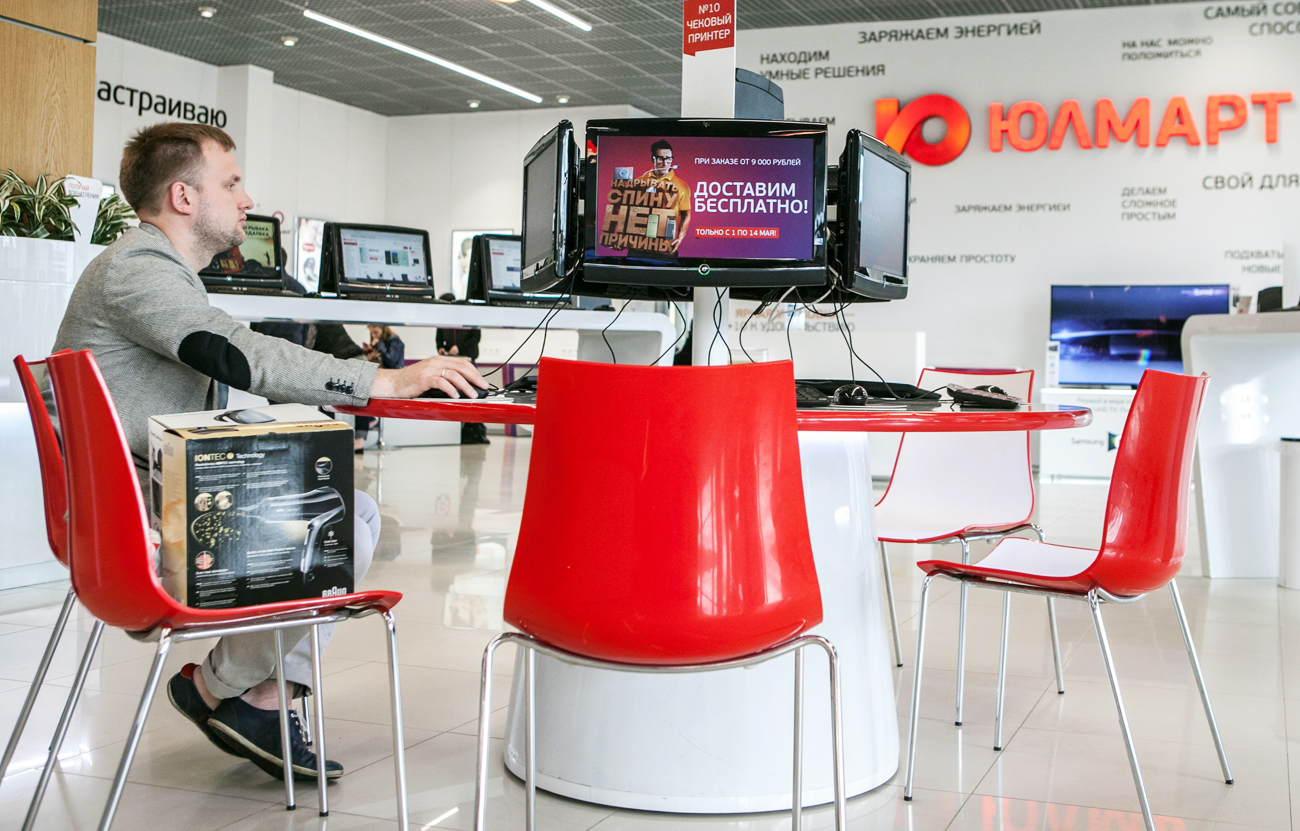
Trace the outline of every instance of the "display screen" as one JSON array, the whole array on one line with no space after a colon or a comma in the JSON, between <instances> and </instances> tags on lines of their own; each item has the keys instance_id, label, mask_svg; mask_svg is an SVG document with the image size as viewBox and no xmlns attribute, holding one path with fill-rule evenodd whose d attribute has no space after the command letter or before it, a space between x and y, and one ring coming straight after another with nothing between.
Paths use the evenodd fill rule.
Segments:
<instances>
[{"instance_id":1,"label":"display screen","mask_svg":"<svg viewBox=\"0 0 1300 831\"><path fill-rule=\"evenodd\" d=\"M1147 368L1179 373L1183 371L1180 337L1184 323L1192 315L1228 313L1231 294L1227 285L1146 286L1051 286L1051 339L1059 343L1059 383L1075 385L1136 385Z\"/></svg>"},{"instance_id":2,"label":"display screen","mask_svg":"<svg viewBox=\"0 0 1300 831\"><path fill-rule=\"evenodd\" d=\"M519 240L487 239L490 261L491 289L497 291L521 291L521 244Z\"/></svg>"},{"instance_id":3,"label":"display screen","mask_svg":"<svg viewBox=\"0 0 1300 831\"><path fill-rule=\"evenodd\" d=\"M338 230L342 253L343 277L345 281L428 285L429 275L424 235L357 229L344 226Z\"/></svg>"},{"instance_id":4,"label":"display screen","mask_svg":"<svg viewBox=\"0 0 1300 831\"><path fill-rule=\"evenodd\" d=\"M860 222L858 259L857 268L879 270L898 277L905 273L908 185L908 173L865 149L860 149L859 166Z\"/></svg>"},{"instance_id":5,"label":"display screen","mask_svg":"<svg viewBox=\"0 0 1300 831\"><path fill-rule=\"evenodd\" d=\"M751 260L810 260L814 254L814 139L799 137L707 137L610 135L599 138L596 205L587 207L596 214L596 256L667 262L680 258Z\"/></svg>"},{"instance_id":6,"label":"display screen","mask_svg":"<svg viewBox=\"0 0 1300 831\"><path fill-rule=\"evenodd\" d=\"M525 189L524 246L529 261L525 265L532 266L554 255L554 233L557 204L558 159L559 145L558 140L550 143L524 170L524 185Z\"/></svg>"},{"instance_id":7,"label":"display screen","mask_svg":"<svg viewBox=\"0 0 1300 831\"><path fill-rule=\"evenodd\" d=\"M260 220L249 217L246 221L245 228L246 239L240 246L216 255L202 273L212 275L222 275L273 279L278 281L277 264L277 244L276 223L271 220Z\"/></svg>"}]
</instances>

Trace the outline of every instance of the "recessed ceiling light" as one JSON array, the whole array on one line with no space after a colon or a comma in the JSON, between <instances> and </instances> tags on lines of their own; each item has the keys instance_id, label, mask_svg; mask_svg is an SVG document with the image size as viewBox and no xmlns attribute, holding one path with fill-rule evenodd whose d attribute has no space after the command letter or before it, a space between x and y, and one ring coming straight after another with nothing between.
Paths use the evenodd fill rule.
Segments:
<instances>
[{"instance_id":1,"label":"recessed ceiling light","mask_svg":"<svg viewBox=\"0 0 1300 831\"><path fill-rule=\"evenodd\" d=\"M586 32L591 32L592 26L579 18L553 5L545 0L527 0L533 5L565 21Z\"/></svg>"},{"instance_id":2,"label":"recessed ceiling light","mask_svg":"<svg viewBox=\"0 0 1300 831\"><path fill-rule=\"evenodd\" d=\"M281 36L281 42L283 46L287 47L291 47L296 45L298 41L296 36L287 36Z\"/></svg>"},{"instance_id":3,"label":"recessed ceiling light","mask_svg":"<svg viewBox=\"0 0 1300 831\"><path fill-rule=\"evenodd\" d=\"M560 94L555 97L558 104L564 105L568 104L570 100L570 96L566 94Z\"/></svg>"},{"instance_id":4,"label":"recessed ceiling light","mask_svg":"<svg viewBox=\"0 0 1300 831\"><path fill-rule=\"evenodd\" d=\"M528 100L534 103L541 103L543 98L468 68L399 42L320 14L305 8L302 15L310 19L443 67Z\"/></svg>"},{"instance_id":5,"label":"recessed ceiling light","mask_svg":"<svg viewBox=\"0 0 1300 831\"><path fill-rule=\"evenodd\" d=\"M213 17L217 11L216 8L209 6L199 6L198 11L201 18L208 19Z\"/></svg>"},{"instance_id":6,"label":"recessed ceiling light","mask_svg":"<svg viewBox=\"0 0 1300 831\"><path fill-rule=\"evenodd\" d=\"M467 103L470 109L477 109L481 104L481 100L477 99L468 99Z\"/></svg>"}]
</instances>

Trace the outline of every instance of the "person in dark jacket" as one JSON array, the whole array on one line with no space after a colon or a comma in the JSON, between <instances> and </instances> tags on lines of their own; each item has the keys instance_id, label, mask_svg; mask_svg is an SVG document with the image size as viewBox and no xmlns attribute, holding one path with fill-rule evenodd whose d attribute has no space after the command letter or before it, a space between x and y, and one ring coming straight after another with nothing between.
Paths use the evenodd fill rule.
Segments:
<instances>
[{"instance_id":1,"label":"person in dark jacket","mask_svg":"<svg viewBox=\"0 0 1300 831\"><path fill-rule=\"evenodd\" d=\"M478 328L461 329L457 328L438 328L436 336L436 343L439 355L466 357L473 362L477 361L482 333ZM488 444L486 425L477 423L462 423L461 444ZM450 293L444 293L439 299L445 302L455 302L455 296Z\"/></svg>"},{"instance_id":2,"label":"person in dark jacket","mask_svg":"<svg viewBox=\"0 0 1300 831\"><path fill-rule=\"evenodd\" d=\"M387 324L369 324L370 340L364 348L364 356L367 360L378 364L385 369L399 369L405 366L404 343ZM356 417L354 447L355 452L363 452L363 447L369 431L377 421L375 417L360 416Z\"/></svg>"}]
</instances>

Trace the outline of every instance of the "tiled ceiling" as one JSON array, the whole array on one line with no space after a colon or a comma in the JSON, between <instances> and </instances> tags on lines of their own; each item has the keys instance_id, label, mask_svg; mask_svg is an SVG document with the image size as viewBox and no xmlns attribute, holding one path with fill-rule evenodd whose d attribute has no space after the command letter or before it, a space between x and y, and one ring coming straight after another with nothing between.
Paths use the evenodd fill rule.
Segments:
<instances>
[{"instance_id":1,"label":"tiled ceiling","mask_svg":"<svg viewBox=\"0 0 1300 831\"><path fill-rule=\"evenodd\" d=\"M99 0L99 29L109 34L216 65L254 64L274 71L277 83L386 115L464 112L469 99L479 99L485 111L534 106L515 96L428 63L302 17L304 7L424 50L545 98L543 106L556 106L556 95L570 95L570 105L630 104L657 115L670 116L679 112L681 25L681 0L550 0L593 25L592 32L583 32L525 1L510 4L479 0L253 0ZM1132 0L741 0L740 28L775 28L847 22L917 19L946 16L1136 5ZM218 10L210 20L198 16L200 4ZM281 36L297 36L297 46L283 47Z\"/></svg>"}]
</instances>

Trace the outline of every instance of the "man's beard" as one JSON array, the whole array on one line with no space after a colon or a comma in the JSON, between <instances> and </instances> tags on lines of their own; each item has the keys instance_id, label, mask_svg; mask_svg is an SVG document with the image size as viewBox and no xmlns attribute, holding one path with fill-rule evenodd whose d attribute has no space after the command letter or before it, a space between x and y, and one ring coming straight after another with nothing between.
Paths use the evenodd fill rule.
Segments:
<instances>
[{"instance_id":1,"label":"man's beard","mask_svg":"<svg viewBox=\"0 0 1300 831\"><path fill-rule=\"evenodd\" d=\"M244 230L237 225L222 228L213 216L213 212L203 208L196 218L194 229L196 245L202 248L208 258L237 247L243 243L246 237Z\"/></svg>"}]
</instances>

